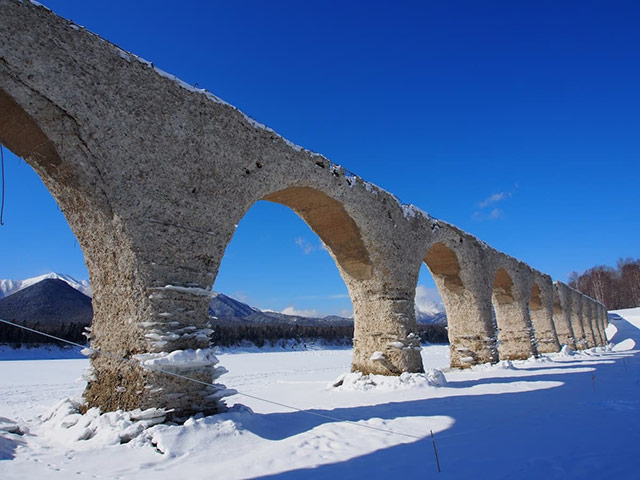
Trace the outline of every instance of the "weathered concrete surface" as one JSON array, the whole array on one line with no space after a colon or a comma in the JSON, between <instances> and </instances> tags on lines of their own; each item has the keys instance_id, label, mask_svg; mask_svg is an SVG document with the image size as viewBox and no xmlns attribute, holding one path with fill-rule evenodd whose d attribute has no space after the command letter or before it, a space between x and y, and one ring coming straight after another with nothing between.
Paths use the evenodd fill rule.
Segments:
<instances>
[{"instance_id":1,"label":"weathered concrete surface","mask_svg":"<svg viewBox=\"0 0 640 480\"><path fill-rule=\"evenodd\" d=\"M597 344L594 331L593 332L592 317L592 302L590 298L583 295L582 297L583 315L583 326L585 334L585 339L587 343L587 348L594 348Z\"/></svg>"},{"instance_id":2,"label":"weathered concrete surface","mask_svg":"<svg viewBox=\"0 0 640 480\"><path fill-rule=\"evenodd\" d=\"M603 304L599 303L598 306L598 329L600 334L601 342L601 346L605 346L609 343L606 334L605 330L608 323L607 310Z\"/></svg>"},{"instance_id":3,"label":"weathered concrete surface","mask_svg":"<svg viewBox=\"0 0 640 480\"><path fill-rule=\"evenodd\" d=\"M576 348L579 350L583 350L589 347L588 346L583 322L583 294L572 289L570 293L571 307L571 322L575 337L576 343Z\"/></svg>"},{"instance_id":4,"label":"weathered concrete surface","mask_svg":"<svg viewBox=\"0 0 640 480\"><path fill-rule=\"evenodd\" d=\"M498 331L498 350L500 359L510 360L525 359L538 353L535 344L534 335L528 308L529 295L532 289L533 277L523 264L505 258L505 266L497 269L493 283L493 303Z\"/></svg>"},{"instance_id":5,"label":"weathered concrete surface","mask_svg":"<svg viewBox=\"0 0 640 480\"><path fill-rule=\"evenodd\" d=\"M554 287L551 277L534 272L534 280L529 302L529 306L531 321L535 334L536 346L539 353L551 353L560 351L560 345L553 318L554 296Z\"/></svg>"},{"instance_id":6,"label":"weathered concrete surface","mask_svg":"<svg viewBox=\"0 0 640 480\"><path fill-rule=\"evenodd\" d=\"M211 94L182 83L118 47L34 4L13 0L0 0L0 142L25 159L37 172L58 203L82 247L92 283L94 316L91 335L92 347L123 358L92 356L93 377L84 395L88 403L107 410L158 407L172 409L177 416L199 411L216 412L225 387L212 383L223 371L207 353L210 337L208 313L209 296L222 258L238 223L253 204L261 200L280 203L294 210L321 238L336 263L353 301L355 321L353 370L391 375L423 370L415 328L414 296L420 265L425 262L433 274L449 316L452 366L464 367L505 358L520 358L560 348L554 333L556 327L563 343L567 343L570 327L549 321L555 304L565 316L582 308L570 308L560 294L554 304L548 277L453 226L397 201L394 196L355 176L325 158L297 147ZM195 383L162 374L149 365L172 360L165 368L205 383ZM491 316L493 302L499 334Z\"/></svg>"},{"instance_id":7,"label":"weathered concrete surface","mask_svg":"<svg viewBox=\"0 0 640 480\"><path fill-rule=\"evenodd\" d=\"M447 315L452 367L465 368L478 363L492 363L498 360L496 327L492 317L491 304L491 285L482 266L488 262L487 249L468 234L442 224L435 229L431 243L424 257L424 261L433 276L444 303Z\"/></svg>"},{"instance_id":8,"label":"weathered concrete surface","mask_svg":"<svg viewBox=\"0 0 640 480\"><path fill-rule=\"evenodd\" d=\"M571 306L570 293L571 289L566 284L559 282L554 282L553 322L557 332L559 344L565 345L573 350L577 349L573 330L571 323Z\"/></svg>"}]
</instances>

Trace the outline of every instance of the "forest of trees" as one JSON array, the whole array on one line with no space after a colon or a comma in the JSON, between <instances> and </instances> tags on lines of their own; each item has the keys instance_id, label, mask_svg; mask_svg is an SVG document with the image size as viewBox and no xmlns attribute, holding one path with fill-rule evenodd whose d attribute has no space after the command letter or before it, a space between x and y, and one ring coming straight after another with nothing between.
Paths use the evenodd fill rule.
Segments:
<instances>
[{"instance_id":1,"label":"forest of trees","mask_svg":"<svg viewBox=\"0 0 640 480\"><path fill-rule=\"evenodd\" d=\"M9 325L3 324L0 327L0 344L9 344L17 348L23 345L48 344L53 344L61 346L68 346L68 344L46 337L42 335ZM84 336L86 324L81 323L49 324L43 324L39 322L30 323L18 321L16 323L41 332L71 341L82 345L86 344L87 338Z\"/></svg>"},{"instance_id":2,"label":"forest of trees","mask_svg":"<svg viewBox=\"0 0 640 480\"><path fill-rule=\"evenodd\" d=\"M238 345L248 341L259 347L266 345L276 345L282 340L295 340L303 343L316 340L323 340L330 344L341 345L351 345L353 336L353 326L330 326L324 325L310 326L275 323L273 324L257 324L215 325L211 340L213 345L228 346ZM16 347L23 345L46 344L57 344L61 346L65 344L32 332L6 325L0 325L0 344L9 344ZM84 333L86 325L79 323L72 323L57 325L46 325L38 323L17 322L34 329L40 331L81 344L86 344ZM448 343L446 326L430 324L426 325L418 324L418 333L423 341L434 343Z\"/></svg>"},{"instance_id":3,"label":"forest of trees","mask_svg":"<svg viewBox=\"0 0 640 480\"><path fill-rule=\"evenodd\" d=\"M345 345L351 345L353 336L353 326L332 326L320 325L316 326L281 324L242 324L238 325L215 325L211 344L223 346L239 345L244 341L248 341L259 347L270 344L275 345L282 339L286 340L290 339L305 342L320 339L332 344ZM448 343L447 329L444 325L426 324L418 324L417 329L423 342L436 343Z\"/></svg>"},{"instance_id":4,"label":"forest of trees","mask_svg":"<svg viewBox=\"0 0 640 480\"><path fill-rule=\"evenodd\" d=\"M616 268L602 265L591 268L581 274L574 272L569 276L569 285L583 293L601 302L610 310L636 307L640 306L640 259L633 260L629 258L618 260Z\"/></svg>"}]
</instances>

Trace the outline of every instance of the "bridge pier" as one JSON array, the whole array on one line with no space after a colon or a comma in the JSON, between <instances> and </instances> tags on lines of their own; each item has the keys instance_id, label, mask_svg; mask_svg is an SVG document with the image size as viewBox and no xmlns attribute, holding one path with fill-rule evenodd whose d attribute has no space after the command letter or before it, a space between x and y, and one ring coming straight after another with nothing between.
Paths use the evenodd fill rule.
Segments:
<instances>
[{"instance_id":1,"label":"bridge pier","mask_svg":"<svg viewBox=\"0 0 640 480\"><path fill-rule=\"evenodd\" d=\"M424 369L420 352L421 348L416 329L414 298L415 286L401 285L390 287L385 283L371 282L348 282L354 310L354 349L351 370L368 374L398 375L404 372L423 372Z\"/></svg>"},{"instance_id":2,"label":"bridge pier","mask_svg":"<svg viewBox=\"0 0 640 480\"><path fill-rule=\"evenodd\" d=\"M561 282L554 282L554 302L553 319L555 327L557 331L559 343L568 347L575 351L577 349L575 337L571 321L572 317L571 289L565 284Z\"/></svg>"},{"instance_id":3,"label":"bridge pier","mask_svg":"<svg viewBox=\"0 0 640 480\"><path fill-rule=\"evenodd\" d=\"M604 339L605 345L609 345L609 340L607 337L607 326L609 326L609 311L608 311L606 306L604 304L602 307L602 336Z\"/></svg>"},{"instance_id":4,"label":"bridge pier","mask_svg":"<svg viewBox=\"0 0 640 480\"><path fill-rule=\"evenodd\" d=\"M539 353L552 353L557 352L561 349L553 320L553 285L550 277L541 275L536 275L536 279L533 285L529 306L531 321L535 334L536 345Z\"/></svg>"},{"instance_id":5,"label":"bridge pier","mask_svg":"<svg viewBox=\"0 0 640 480\"><path fill-rule=\"evenodd\" d=\"M127 260L136 268L129 272L120 272L114 266L91 254L92 250L88 247L85 251L90 271L93 294L94 317L91 330L91 370L84 396L89 407L100 407L102 411L160 408L170 411L170 417L184 417L198 412L215 413L221 408L219 402L226 389L214 381L226 371L217 365L217 360L209 348L211 332L208 312L211 295L212 274L196 272L196 264L160 265L160 258L168 258L161 249L140 250ZM194 239L185 234L178 241L189 242ZM151 239L159 234L157 226L154 234L146 230ZM194 382L170 374L192 378ZM119 265L126 268L127 262L122 261Z\"/></svg>"},{"instance_id":6,"label":"bridge pier","mask_svg":"<svg viewBox=\"0 0 640 480\"><path fill-rule=\"evenodd\" d=\"M533 333L529 310L528 300L529 292L532 288L531 281L527 282L525 274L514 269L512 271L518 283L516 284L505 268L498 268L493 285L493 303L498 331L498 351L500 360L516 360L525 359L538 354L534 342Z\"/></svg>"},{"instance_id":7,"label":"bridge pier","mask_svg":"<svg viewBox=\"0 0 640 480\"><path fill-rule=\"evenodd\" d=\"M592 323L592 307L590 298L583 295L582 298L582 312L583 326L585 333L585 337L587 348L592 348L597 345L596 338Z\"/></svg>"},{"instance_id":8,"label":"bridge pier","mask_svg":"<svg viewBox=\"0 0 640 480\"><path fill-rule=\"evenodd\" d=\"M600 330L603 343L602 345L605 346L609 343L606 333L606 328L608 324L608 316L606 307L602 304L599 304L598 322L599 326L599 330Z\"/></svg>"},{"instance_id":9,"label":"bridge pier","mask_svg":"<svg viewBox=\"0 0 640 480\"><path fill-rule=\"evenodd\" d=\"M582 294L571 288L569 296L571 303L571 324L574 332L576 343L576 347L579 351L588 348L583 322L583 315Z\"/></svg>"},{"instance_id":10,"label":"bridge pier","mask_svg":"<svg viewBox=\"0 0 640 480\"><path fill-rule=\"evenodd\" d=\"M448 336L450 344L450 364L452 368L469 368L475 364L494 363L498 361L496 345L497 331L492 317L491 306L491 290L482 266L486 261L483 250L474 243L465 238L463 232L436 230L436 236L429 248L424 260L432 275L445 306L447 321Z\"/></svg>"},{"instance_id":11,"label":"bridge pier","mask_svg":"<svg viewBox=\"0 0 640 480\"><path fill-rule=\"evenodd\" d=\"M469 368L473 365L487 363L496 363L498 359L496 344L496 331L492 317L490 295L483 289L474 290L472 286L457 294L440 289L446 309L448 326L448 333L450 344L450 364L452 368Z\"/></svg>"}]
</instances>

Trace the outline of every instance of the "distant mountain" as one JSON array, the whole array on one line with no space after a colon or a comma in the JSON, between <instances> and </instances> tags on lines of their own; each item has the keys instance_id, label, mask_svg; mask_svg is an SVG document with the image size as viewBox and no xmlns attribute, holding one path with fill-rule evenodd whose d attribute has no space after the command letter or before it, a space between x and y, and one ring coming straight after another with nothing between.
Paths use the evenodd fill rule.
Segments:
<instances>
[{"instance_id":1,"label":"distant mountain","mask_svg":"<svg viewBox=\"0 0 640 480\"><path fill-rule=\"evenodd\" d=\"M294 324L308 326L318 325L331 326L348 326L353 324L353 319L333 315L320 318L316 318L288 315L273 311L261 311L221 293L216 292L210 303L209 314L217 318L211 322L215 324L263 324L267 323ZM417 311L416 315L418 323L446 325L446 316L444 311L438 311L437 306L427 311Z\"/></svg>"},{"instance_id":2,"label":"distant mountain","mask_svg":"<svg viewBox=\"0 0 640 480\"><path fill-rule=\"evenodd\" d=\"M352 319L336 316L329 316L322 318L316 318L288 315L273 311L262 311L225 295L221 293L216 293L210 302L209 312L210 316L215 317L212 324L280 324L294 324L308 326L316 325L333 326L346 326L354 324Z\"/></svg>"},{"instance_id":3,"label":"distant mountain","mask_svg":"<svg viewBox=\"0 0 640 480\"><path fill-rule=\"evenodd\" d=\"M91 290L88 279L79 281L69 275L52 272L47 274L42 275L23 280L18 280L0 279L0 299L8 296L32 285L34 285L46 279L57 279L65 282L75 289L90 297L91 295Z\"/></svg>"},{"instance_id":4,"label":"distant mountain","mask_svg":"<svg viewBox=\"0 0 640 480\"><path fill-rule=\"evenodd\" d=\"M313 318L293 315L289 315L274 311L262 311L221 293L214 293L209 309L210 316L217 318L212 323L223 324L265 324L272 323L309 326L317 325L332 326L348 326L353 324L353 319L332 315L321 318ZM91 296L91 289L88 280L79 281L68 275L54 272L24 280L0 280L0 301L6 298L13 297L18 293L45 280L58 280L87 296ZM419 324L429 324L446 325L446 316L442 303L425 294L425 290L419 290L416 300L416 319ZM21 297L16 297L12 303L21 301Z\"/></svg>"},{"instance_id":5,"label":"distant mountain","mask_svg":"<svg viewBox=\"0 0 640 480\"><path fill-rule=\"evenodd\" d=\"M446 326L447 322L446 311L440 311L432 312L416 311L416 319L417 323L422 324L432 324Z\"/></svg>"},{"instance_id":6,"label":"distant mountain","mask_svg":"<svg viewBox=\"0 0 640 480\"><path fill-rule=\"evenodd\" d=\"M10 295L0 299L0 318L11 321L32 325L38 323L49 326L77 323L87 325L91 323L93 312L90 298L71 286L65 281L58 279L47 278L35 284L22 289Z\"/></svg>"}]
</instances>

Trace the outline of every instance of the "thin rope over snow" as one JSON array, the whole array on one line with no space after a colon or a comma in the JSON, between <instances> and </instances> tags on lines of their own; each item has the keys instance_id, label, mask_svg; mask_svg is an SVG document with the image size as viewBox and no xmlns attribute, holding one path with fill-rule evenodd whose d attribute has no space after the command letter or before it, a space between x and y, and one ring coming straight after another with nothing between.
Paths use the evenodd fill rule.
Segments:
<instances>
[{"instance_id":1,"label":"thin rope over snow","mask_svg":"<svg viewBox=\"0 0 640 480\"><path fill-rule=\"evenodd\" d=\"M388 434L412 438L418 440L424 440L426 436L418 436L410 434L367 425L353 421L311 411L245 393L236 390L238 394L253 399L274 405L286 408L302 413L321 418L338 422L343 422L351 425L381 432ZM49 334L21 325L5 320L0 318L0 322L38 334L74 346L79 347L83 349L88 348L93 352L118 360L141 366L136 360L125 358L112 353L90 348L80 344ZM162 373L171 376L207 386L215 386L213 384L165 370L154 368L154 372Z\"/></svg>"}]
</instances>

